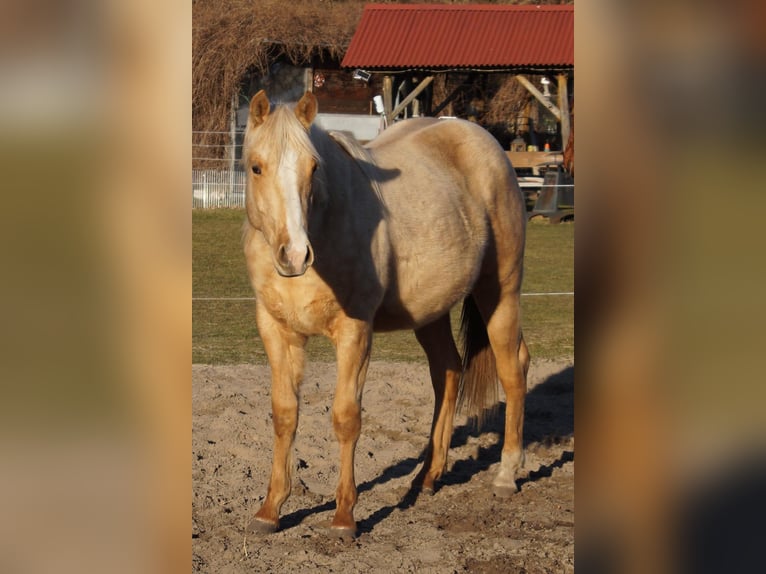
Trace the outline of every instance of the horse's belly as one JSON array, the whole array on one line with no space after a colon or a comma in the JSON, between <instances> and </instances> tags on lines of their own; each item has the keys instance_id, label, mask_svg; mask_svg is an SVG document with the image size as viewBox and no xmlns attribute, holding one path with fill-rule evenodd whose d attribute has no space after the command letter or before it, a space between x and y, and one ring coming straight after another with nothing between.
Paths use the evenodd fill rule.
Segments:
<instances>
[{"instance_id":1,"label":"horse's belly","mask_svg":"<svg viewBox=\"0 0 766 574\"><path fill-rule=\"evenodd\" d=\"M393 257L393 280L389 283L385 299L376 319L376 328L385 329L414 328L427 324L441 317L471 292L481 267L487 245L487 225L486 210L482 203L444 177L435 186L419 188L417 195L398 189L389 190L389 233Z\"/></svg>"},{"instance_id":2,"label":"horse's belly","mask_svg":"<svg viewBox=\"0 0 766 574\"><path fill-rule=\"evenodd\" d=\"M415 328L428 324L449 312L451 308L464 299L471 291L481 264L481 251L477 249L468 249L459 256L453 251L451 260L449 254L444 254L439 265L429 264L416 258L412 261L399 262L396 285L388 293L375 318L375 329L380 331Z\"/></svg>"},{"instance_id":3,"label":"horse's belly","mask_svg":"<svg viewBox=\"0 0 766 574\"><path fill-rule=\"evenodd\" d=\"M379 308L374 320L374 331L389 331L407 329L415 329L433 322L445 314L467 294L461 290L444 293L443 297L421 298L416 301L405 301L399 300L386 303Z\"/></svg>"}]
</instances>

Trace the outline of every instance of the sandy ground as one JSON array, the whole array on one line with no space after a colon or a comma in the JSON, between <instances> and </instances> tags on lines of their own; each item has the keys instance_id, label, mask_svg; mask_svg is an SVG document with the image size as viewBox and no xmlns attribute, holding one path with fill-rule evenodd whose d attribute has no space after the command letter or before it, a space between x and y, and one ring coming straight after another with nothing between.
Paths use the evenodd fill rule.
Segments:
<instances>
[{"instance_id":1,"label":"sandy ground","mask_svg":"<svg viewBox=\"0 0 766 574\"><path fill-rule=\"evenodd\" d=\"M300 418L295 448L293 493L283 508L280 532L264 537L246 533L246 527L265 495L270 470L272 441L268 366L193 366L193 571L211 573L248 572L467 572L562 573L574 571L574 364L566 361L533 361L530 371L525 425L526 467L519 478L520 492L508 499L494 498L490 487L500 458L502 418L494 417L477 433L464 417L458 416L450 454L450 465L434 495L411 500L409 485L420 465L431 422L433 399L426 365L371 362L363 402L363 428L357 450L356 469L359 499L355 512L360 536L350 543L331 538L327 529L333 513L339 454L332 429L330 411L335 375L335 364L314 363L307 365L301 396Z\"/></svg>"}]
</instances>

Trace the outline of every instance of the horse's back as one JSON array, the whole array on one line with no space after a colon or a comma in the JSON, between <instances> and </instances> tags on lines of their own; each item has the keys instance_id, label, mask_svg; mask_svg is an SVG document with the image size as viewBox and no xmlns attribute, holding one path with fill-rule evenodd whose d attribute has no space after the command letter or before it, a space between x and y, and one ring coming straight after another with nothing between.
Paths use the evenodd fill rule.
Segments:
<instances>
[{"instance_id":1,"label":"horse's back","mask_svg":"<svg viewBox=\"0 0 766 574\"><path fill-rule=\"evenodd\" d=\"M520 195L514 171L505 152L494 137L478 124L461 119L415 118L396 123L367 145L380 165L393 168L411 163L423 165L437 172L445 168L461 178L466 178L466 192L477 193L486 201L496 200L487 194Z\"/></svg>"},{"instance_id":2,"label":"horse's back","mask_svg":"<svg viewBox=\"0 0 766 574\"><path fill-rule=\"evenodd\" d=\"M427 154L448 166L456 180L460 181L462 190L481 206L485 214L492 241L500 252L501 264L521 265L526 223L526 207L515 172L505 151L491 134L476 123L458 119L423 119L410 128L403 129L399 142L411 141L411 146L402 146L416 156L419 149L421 154ZM393 150L395 137L385 147Z\"/></svg>"},{"instance_id":3,"label":"horse's back","mask_svg":"<svg viewBox=\"0 0 766 574\"><path fill-rule=\"evenodd\" d=\"M377 152L396 146L406 145L410 142L421 144L429 143L436 148L446 145L451 145L469 143L485 151L492 149L503 151L496 139L478 124L465 120L453 118L442 118L423 117L409 119L395 123L365 146Z\"/></svg>"},{"instance_id":4,"label":"horse's back","mask_svg":"<svg viewBox=\"0 0 766 574\"><path fill-rule=\"evenodd\" d=\"M395 143L404 137L441 121L437 118L427 117L421 118L414 118L398 122L389 127L366 145L367 148L374 149L384 147L390 143Z\"/></svg>"}]
</instances>

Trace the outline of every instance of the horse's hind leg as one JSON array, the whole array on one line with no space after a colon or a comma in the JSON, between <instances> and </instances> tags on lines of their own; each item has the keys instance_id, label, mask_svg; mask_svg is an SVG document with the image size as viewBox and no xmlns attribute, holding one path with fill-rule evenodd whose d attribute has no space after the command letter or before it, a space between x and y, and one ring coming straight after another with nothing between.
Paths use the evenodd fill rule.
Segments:
<instances>
[{"instance_id":1,"label":"horse's hind leg","mask_svg":"<svg viewBox=\"0 0 766 574\"><path fill-rule=\"evenodd\" d=\"M413 482L413 487L419 487L424 492L433 492L435 481L439 479L445 469L453 428L458 384L461 366L460 357L451 330L449 313L438 320L415 331L416 336L427 355L435 398L435 403L430 441L423 466Z\"/></svg>"},{"instance_id":2,"label":"horse's hind leg","mask_svg":"<svg viewBox=\"0 0 766 574\"><path fill-rule=\"evenodd\" d=\"M529 364L529 353L520 328L520 294L518 289L500 288L499 298L495 286L493 296L483 297L475 291L477 303L487 323L487 332L492 350L495 357L498 377L506 395L506 409L504 439L499 472L493 482L494 492L499 496L508 496L518 491L514 477L524 462L523 439L524 406L526 391L526 377ZM490 305L488 301L497 301Z\"/></svg>"},{"instance_id":3,"label":"horse's hind leg","mask_svg":"<svg viewBox=\"0 0 766 574\"><path fill-rule=\"evenodd\" d=\"M530 355L526 343L524 339L523 334L520 329L520 342L518 354L519 360L521 362L525 379L525 385L526 383L526 376L527 378L530 362Z\"/></svg>"},{"instance_id":4,"label":"horse's hind leg","mask_svg":"<svg viewBox=\"0 0 766 574\"><path fill-rule=\"evenodd\" d=\"M272 415L275 441L274 445L272 470L266 498L250 524L248 530L261 533L272 533L278 528L280 509L290 494L292 477L292 455L293 443L298 420L298 407L297 392L303 374L305 337L287 331L280 325L262 308L258 307L256 315L258 327L268 356L272 374Z\"/></svg>"}]
</instances>

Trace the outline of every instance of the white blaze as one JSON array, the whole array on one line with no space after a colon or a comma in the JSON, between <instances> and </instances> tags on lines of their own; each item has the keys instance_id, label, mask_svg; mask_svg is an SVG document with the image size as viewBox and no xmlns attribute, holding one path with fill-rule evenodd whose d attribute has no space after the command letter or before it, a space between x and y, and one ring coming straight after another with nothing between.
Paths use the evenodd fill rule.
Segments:
<instances>
[{"instance_id":1,"label":"white blaze","mask_svg":"<svg viewBox=\"0 0 766 574\"><path fill-rule=\"evenodd\" d=\"M304 227L302 208L298 186L297 153L289 148L284 154L280 171L280 181L285 211L285 219L289 242L286 248L288 258L294 268L300 269L306 258L308 246L308 239Z\"/></svg>"}]
</instances>

